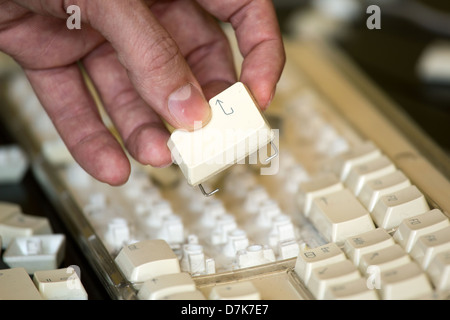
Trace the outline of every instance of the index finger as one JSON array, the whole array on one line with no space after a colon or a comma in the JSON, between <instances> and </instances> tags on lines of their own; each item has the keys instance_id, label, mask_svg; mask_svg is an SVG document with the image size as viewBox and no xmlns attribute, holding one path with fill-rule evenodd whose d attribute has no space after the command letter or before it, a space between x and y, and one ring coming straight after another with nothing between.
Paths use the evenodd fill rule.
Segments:
<instances>
[{"instance_id":1,"label":"index finger","mask_svg":"<svg viewBox=\"0 0 450 320\"><path fill-rule=\"evenodd\" d=\"M285 62L285 53L281 33L273 4L271 0L232 0L228 1L212 0L197 0L206 10L222 21L230 23L235 31L240 52L244 58L241 70L240 80L248 86L252 92L259 105L263 110L267 108L271 101L275 93L276 85L281 75Z\"/></svg>"}]
</instances>

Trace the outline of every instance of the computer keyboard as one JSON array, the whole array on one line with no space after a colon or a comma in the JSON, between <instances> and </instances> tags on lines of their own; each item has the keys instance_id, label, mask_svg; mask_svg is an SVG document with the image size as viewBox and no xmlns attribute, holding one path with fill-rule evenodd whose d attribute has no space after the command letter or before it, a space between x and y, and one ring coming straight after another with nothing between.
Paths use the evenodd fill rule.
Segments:
<instances>
[{"instance_id":1,"label":"computer keyboard","mask_svg":"<svg viewBox=\"0 0 450 320\"><path fill-rule=\"evenodd\" d=\"M165 299L169 300L236 299L286 300L297 299L448 299L450 295L450 190L448 157L403 116L388 99L367 81L346 58L322 43L286 40L287 64L272 104L265 114L270 127L277 130L278 155L269 163L247 159L201 182L206 190L220 189L208 198L196 187L191 187L177 165L161 169L142 166L131 159L132 171L129 181L123 186L113 187L98 182L84 172L71 158L21 72L13 68L3 76L3 94L10 102L2 111L10 130L28 153L33 171L69 228L110 295L114 299ZM114 131L106 115L102 112L106 124Z\"/></svg>"}]
</instances>

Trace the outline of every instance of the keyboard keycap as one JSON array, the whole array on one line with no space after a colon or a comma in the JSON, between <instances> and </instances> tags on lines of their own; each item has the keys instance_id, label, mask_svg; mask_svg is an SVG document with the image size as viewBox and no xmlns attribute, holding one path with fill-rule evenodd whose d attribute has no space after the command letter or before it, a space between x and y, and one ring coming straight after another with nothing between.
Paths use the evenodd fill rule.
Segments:
<instances>
[{"instance_id":1,"label":"keyboard keycap","mask_svg":"<svg viewBox=\"0 0 450 320\"><path fill-rule=\"evenodd\" d=\"M428 274L432 282L438 291L445 291L450 290L450 250L447 250L436 255L431 261L429 266L427 270L427 274Z\"/></svg>"},{"instance_id":2,"label":"keyboard keycap","mask_svg":"<svg viewBox=\"0 0 450 320\"><path fill-rule=\"evenodd\" d=\"M242 83L238 82L209 100L212 114L211 119L205 126L193 131L175 130L168 141L168 145L176 162L185 176L189 184L195 186L202 183L231 165L237 163L246 157L272 141L274 135L269 125L261 113L247 89Z\"/></svg>"},{"instance_id":3,"label":"keyboard keycap","mask_svg":"<svg viewBox=\"0 0 450 320\"><path fill-rule=\"evenodd\" d=\"M162 299L163 297L178 293L195 291L196 287L194 282L189 274L184 272L180 273L169 274L158 276L145 281L140 289L138 293L138 298L141 300L155 300Z\"/></svg>"},{"instance_id":4,"label":"keyboard keycap","mask_svg":"<svg viewBox=\"0 0 450 320\"><path fill-rule=\"evenodd\" d=\"M398 244L394 244L394 245L364 254L361 258L359 267L363 275L367 275L371 273L373 269L369 268L374 265L381 272L403 265L411 262L411 258Z\"/></svg>"},{"instance_id":5,"label":"keyboard keycap","mask_svg":"<svg viewBox=\"0 0 450 320\"><path fill-rule=\"evenodd\" d=\"M2 244L3 248L7 248L11 240L16 237L23 237L35 235L48 234L52 234L53 232L48 218L44 217L30 215L21 213L22 214L14 214L8 218L0 222L0 233L2 236Z\"/></svg>"},{"instance_id":6,"label":"keyboard keycap","mask_svg":"<svg viewBox=\"0 0 450 320\"><path fill-rule=\"evenodd\" d=\"M351 281L329 286L325 293L324 298L326 300L380 300L375 289L369 289L365 278L358 278L358 279Z\"/></svg>"},{"instance_id":7,"label":"keyboard keycap","mask_svg":"<svg viewBox=\"0 0 450 320\"><path fill-rule=\"evenodd\" d=\"M322 236L329 242L342 242L348 237L375 229L375 227L369 213L351 192L347 188L339 191L316 198L313 201L309 218Z\"/></svg>"},{"instance_id":8,"label":"keyboard keycap","mask_svg":"<svg viewBox=\"0 0 450 320\"><path fill-rule=\"evenodd\" d=\"M316 299L320 300L324 299L326 292L330 286L333 286L359 279L361 276L357 269L350 260L344 260L336 263L323 266L312 270L311 277L308 283L308 289L312 292Z\"/></svg>"},{"instance_id":9,"label":"keyboard keycap","mask_svg":"<svg viewBox=\"0 0 450 320\"><path fill-rule=\"evenodd\" d=\"M378 228L371 231L366 232L346 239L344 243L344 251L350 260L358 267L360 263L361 257L365 254L391 246L395 244L394 240L383 228Z\"/></svg>"},{"instance_id":10,"label":"keyboard keycap","mask_svg":"<svg viewBox=\"0 0 450 320\"><path fill-rule=\"evenodd\" d=\"M16 214L20 214L22 211L20 205L13 203L8 202L0 201L0 222L7 219L13 215Z\"/></svg>"},{"instance_id":11,"label":"keyboard keycap","mask_svg":"<svg viewBox=\"0 0 450 320\"><path fill-rule=\"evenodd\" d=\"M385 175L392 173L396 170L395 165L385 156L380 156L369 161L355 166L351 169L345 181L344 182L347 188L349 188L357 197L366 182L382 177Z\"/></svg>"},{"instance_id":12,"label":"keyboard keycap","mask_svg":"<svg viewBox=\"0 0 450 320\"><path fill-rule=\"evenodd\" d=\"M423 235L437 231L449 225L450 225L449 219L438 209L434 209L425 213L403 220L393 235L393 238L404 248L406 252L410 252L419 237Z\"/></svg>"},{"instance_id":13,"label":"keyboard keycap","mask_svg":"<svg viewBox=\"0 0 450 320\"><path fill-rule=\"evenodd\" d=\"M428 267L432 259L438 254L450 250L450 226L431 233L429 233L418 238L410 253L414 260L416 260L425 271Z\"/></svg>"},{"instance_id":14,"label":"keyboard keycap","mask_svg":"<svg viewBox=\"0 0 450 320\"><path fill-rule=\"evenodd\" d=\"M396 169L396 171L386 175L366 182L361 189L358 198L369 211L372 212L375 205L380 197L386 194L392 193L398 191L407 187L411 185L410 180L404 175L402 171Z\"/></svg>"},{"instance_id":15,"label":"keyboard keycap","mask_svg":"<svg viewBox=\"0 0 450 320\"><path fill-rule=\"evenodd\" d=\"M217 285L212 288L208 299L215 300L261 300L261 296L258 290L251 281L242 281L244 282L239 282L222 285Z\"/></svg>"},{"instance_id":16,"label":"keyboard keycap","mask_svg":"<svg viewBox=\"0 0 450 320\"><path fill-rule=\"evenodd\" d=\"M24 268L14 268L10 269L6 269L0 270L0 300L42 300L42 297L28 274Z\"/></svg>"},{"instance_id":17,"label":"keyboard keycap","mask_svg":"<svg viewBox=\"0 0 450 320\"><path fill-rule=\"evenodd\" d=\"M299 187L298 200L299 206L302 210L303 214L308 218L312 203L315 198L341 190L345 187L344 186L337 176L331 173L328 173L315 177L308 181L301 183Z\"/></svg>"},{"instance_id":18,"label":"keyboard keycap","mask_svg":"<svg viewBox=\"0 0 450 320\"><path fill-rule=\"evenodd\" d=\"M380 273L380 295L383 300L400 300L419 299L425 297L427 297L432 294L432 287L426 275L415 262L410 262L410 263L402 265L393 269L388 270Z\"/></svg>"},{"instance_id":19,"label":"keyboard keycap","mask_svg":"<svg viewBox=\"0 0 450 320\"><path fill-rule=\"evenodd\" d=\"M62 262L65 256L65 234L52 234L50 235L39 235L27 237L19 237L13 238L10 244L4 253L3 260L10 268L23 267L30 274L40 270L50 270L58 268Z\"/></svg>"},{"instance_id":20,"label":"keyboard keycap","mask_svg":"<svg viewBox=\"0 0 450 320\"><path fill-rule=\"evenodd\" d=\"M354 147L333 159L332 168L333 172L338 175L341 181L345 181L351 169L355 166L364 163L381 156L381 152L371 141L366 141Z\"/></svg>"},{"instance_id":21,"label":"keyboard keycap","mask_svg":"<svg viewBox=\"0 0 450 320\"><path fill-rule=\"evenodd\" d=\"M408 187L393 193L388 194L381 197L376 204L372 213L372 218L378 226L389 230L398 226L403 220L425 212L430 210L430 209L423 194L418 190L416 186L412 185Z\"/></svg>"},{"instance_id":22,"label":"keyboard keycap","mask_svg":"<svg viewBox=\"0 0 450 320\"><path fill-rule=\"evenodd\" d=\"M166 274L176 273L180 273L180 265L177 257L165 240L155 239L153 240L145 240L123 247L115 259L115 262L124 274L127 279L132 282L142 282L155 277Z\"/></svg>"},{"instance_id":23,"label":"keyboard keycap","mask_svg":"<svg viewBox=\"0 0 450 320\"><path fill-rule=\"evenodd\" d=\"M52 270L48 270L36 271L33 276L33 281L42 296L46 300L88 300L88 295L75 269L71 265L71 267Z\"/></svg>"},{"instance_id":24,"label":"keyboard keycap","mask_svg":"<svg viewBox=\"0 0 450 320\"><path fill-rule=\"evenodd\" d=\"M334 243L329 243L322 246L310 249L301 249L298 256L296 260L295 268L295 272L302 281L307 285L309 280L313 269L321 267L338 262L346 260L346 257L343 251Z\"/></svg>"}]
</instances>

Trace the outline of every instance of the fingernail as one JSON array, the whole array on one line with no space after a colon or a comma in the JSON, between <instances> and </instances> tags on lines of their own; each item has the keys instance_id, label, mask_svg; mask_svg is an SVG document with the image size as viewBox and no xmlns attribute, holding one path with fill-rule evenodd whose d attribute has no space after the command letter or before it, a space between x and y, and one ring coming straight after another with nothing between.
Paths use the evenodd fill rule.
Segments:
<instances>
[{"instance_id":1,"label":"fingernail","mask_svg":"<svg viewBox=\"0 0 450 320\"><path fill-rule=\"evenodd\" d=\"M179 127L191 130L194 126L198 127L198 122L202 122L204 126L209 121L211 114L210 108L203 95L196 87L191 84L186 84L172 93L169 97L168 102L168 108L171 115Z\"/></svg>"}]
</instances>

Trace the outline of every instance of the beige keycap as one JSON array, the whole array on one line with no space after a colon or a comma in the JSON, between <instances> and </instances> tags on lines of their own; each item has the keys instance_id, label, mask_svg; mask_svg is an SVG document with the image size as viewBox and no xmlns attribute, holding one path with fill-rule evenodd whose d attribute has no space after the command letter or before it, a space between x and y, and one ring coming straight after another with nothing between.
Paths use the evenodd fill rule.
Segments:
<instances>
[{"instance_id":1,"label":"beige keycap","mask_svg":"<svg viewBox=\"0 0 450 320\"><path fill-rule=\"evenodd\" d=\"M380 290L379 292L382 299L387 300L400 300L419 299L425 297L427 297L432 294L432 287L426 275L415 262L410 262L410 263L402 265L393 269L388 270L379 274L380 278ZM375 273L374 276L378 276Z\"/></svg>"},{"instance_id":2,"label":"beige keycap","mask_svg":"<svg viewBox=\"0 0 450 320\"><path fill-rule=\"evenodd\" d=\"M162 299L163 297L178 293L187 292L191 292L196 290L195 284L191 277L188 273L182 272L184 273L179 273L169 274L158 276L145 281L140 289L138 293L138 298L141 300L155 300Z\"/></svg>"},{"instance_id":3,"label":"beige keycap","mask_svg":"<svg viewBox=\"0 0 450 320\"><path fill-rule=\"evenodd\" d=\"M337 174L341 181L345 181L351 169L355 166L369 161L380 156L381 154L380 150L370 141L366 141L352 148L348 151L340 155L333 159L332 169L336 175Z\"/></svg>"},{"instance_id":4,"label":"beige keycap","mask_svg":"<svg viewBox=\"0 0 450 320\"><path fill-rule=\"evenodd\" d=\"M418 262L419 265L425 270L427 269L432 259L438 254L450 250L450 226L431 233L426 234L418 238L410 253L411 257Z\"/></svg>"},{"instance_id":5,"label":"beige keycap","mask_svg":"<svg viewBox=\"0 0 450 320\"><path fill-rule=\"evenodd\" d=\"M0 270L0 300L42 300L42 297L28 274L24 268L14 268L10 269L6 269Z\"/></svg>"},{"instance_id":6,"label":"beige keycap","mask_svg":"<svg viewBox=\"0 0 450 320\"><path fill-rule=\"evenodd\" d=\"M76 271L77 266L69 266L71 267L52 270L48 270L36 271L33 276L33 281L42 296L46 300L88 300L88 295Z\"/></svg>"},{"instance_id":7,"label":"beige keycap","mask_svg":"<svg viewBox=\"0 0 450 320\"><path fill-rule=\"evenodd\" d=\"M362 255L388 247L394 245L395 243L394 239L382 228L378 228L373 230L347 238L344 243L344 251L350 260L358 267L362 256Z\"/></svg>"},{"instance_id":8,"label":"beige keycap","mask_svg":"<svg viewBox=\"0 0 450 320\"><path fill-rule=\"evenodd\" d=\"M132 282L142 282L155 277L166 274L176 273L180 273L180 265L177 257L166 241L158 239L152 240L145 240L123 247L115 259L115 262L124 274L127 279Z\"/></svg>"},{"instance_id":9,"label":"beige keycap","mask_svg":"<svg viewBox=\"0 0 450 320\"><path fill-rule=\"evenodd\" d=\"M358 198L365 207L371 212L372 212L375 205L379 198L384 195L392 193L405 188L411 185L410 180L406 177L402 171L398 170L391 173L366 182L362 187L360 193L358 194Z\"/></svg>"},{"instance_id":10,"label":"beige keycap","mask_svg":"<svg viewBox=\"0 0 450 320\"><path fill-rule=\"evenodd\" d=\"M449 225L450 225L449 219L438 209L433 209L422 214L403 220L393 235L393 237L397 243L398 243L404 248L406 252L410 252L419 237L426 234L439 230Z\"/></svg>"},{"instance_id":11,"label":"beige keycap","mask_svg":"<svg viewBox=\"0 0 450 320\"><path fill-rule=\"evenodd\" d=\"M338 262L346 260L346 257L343 251L334 243L329 243L315 248L309 249L301 249L296 260L295 268L295 272L304 283L307 284L311 275L313 269L321 267Z\"/></svg>"},{"instance_id":12,"label":"beige keycap","mask_svg":"<svg viewBox=\"0 0 450 320\"><path fill-rule=\"evenodd\" d=\"M380 198L375 206L373 211L371 214L373 219L378 226L389 230L398 226L403 220L425 212L430 210L430 209L423 194L418 190L416 186L412 185L396 192L385 195Z\"/></svg>"},{"instance_id":13,"label":"beige keycap","mask_svg":"<svg viewBox=\"0 0 450 320\"><path fill-rule=\"evenodd\" d=\"M268 123L260 111L249 91L244 84L238 82L209 100L212 115L210 121L204 127L200 124L198 129L192 131L176 130L171 134L168 145L173 157L185 176L189 184L195 186L202 183L219 172L236 163L265 146L273 140L274 135Z\"/></svg>"},{"instance_id":14,"label":"beige keycap","mask_svg":"<svg viewBox=\"0 0 450 320\"><path fill-rule=\"evenodd\" d=\"M350 260L344 260L336 263L323 266L312 270L311 277L308 283L308 288L315 297L316 299L320 300L324 299L326 292L330 286L333 286L345 283L351 281L356 280L361 278L360 273Z\"/></svg>"},{"instance_id":15,"label":"beige keycap","mask_svg":"<svg viewBox=\"0 0 450 320\"><path fill-rule=\"evenodd\" d=\"M15 214L19 214L22 212L21 209L20 205L13 203L8 202L0 201L0 222L10 217Z\"/></svg>"},{"instance_id":16,"label":"beige keycap","mask_svg":"<svg viewBox=\"0 0 450 320\"><path fill-rule=\"evenodd\" d=\"M447 250L436 255L431 261L429 266L427 270L427 274L428 274L432 282L438 291L445 291L450 290L450 250Z\"/></svg>"},{"instance_id":17,"label":"beige keycap","mask_svg":"<svg viewBox=\"0 0 450 320\"><path fill-rule=\"evenodd\" d=\"M19 214L13 214L8 218L0 222L0 233L3 239L2 244L3 248L7 247L12 239L16 237L24 237L34 235L49 234L53 234L52 228L49 221L47 217L43 217L31 215L21 213Z\"/></svg>"},{"instance_id":18,"label":"beige keycap","mask_svg":"<svg viewBox=\"0 0 450 320\"><path fill-rule=\"evenodd\" d=\"M260 292L258 290L251 281L245 281L241 282L238 282L221 285L217 285L212 288L209 297L212 300L260 300L261 298Z\"/></svg>"},{"instance_id":19,"label":"beige keycap","mask_svg":"<svg viewBox=\"0 0 450 320\"><path fill-rule=\"evenodd\" d=\"M316 198L313 201L309 218L321 235L329 242L343 242L346 238L368 231L376 229L368 211L364 207L348 189L344 189L339 191Z\"/></svg>"},{"instance_id":20,"label":"beige keycap","mask_svg":"<svg viewBox=\"0 0 450 320\"><path fill-rule=\"evenodd\" d=\"M375 179L382 177L385 175L392 173L396 170L395 165L385 156L380 156L364 163L354 166L350 171L345 181L344 182L347 188L348 188L357 196L358 196L364 184L369 181Z\"/></svg>"},{"instance_id":21,"label":"beige keycap","mask_svg":"<svg viewBox=\"0 0 450 320\"><path fill-rule=\"evenodd\" d=\"M341 182L335 174L332 173L322 174L322 175L311 178L311 180L301 183L299 187L297 202L302 210L303 214L307 217L309 214L311 206L313 199L339 190L342 190L344 187L343 183Z\"/></svg>"},{"instance_id":22,"label":"beige keycap","mask_svg":"<svg viewBox=\"0 0 450 320\"><path fill-rule=\"evenodd\" d=\"M363 275L367 275L371 273L373 269L372 270L371 266L375 266L381 272L403 265L411 262L411 258L398 244L394 244L394 245L364 254L361 258L359 267Z\"/></svg>"},{"instance_id":23,"label":"beige keycap","mask_svg":"<svg viewBox=\"0 0 450 320\"><path fill-rule=\"evenodd\" d=\"M376 290L369 288L364 278L358 278L358 279L334 285L330 285L326 291L324 296L324 300L379 300L379 298Z\"/></svg>"}]
</instances>

